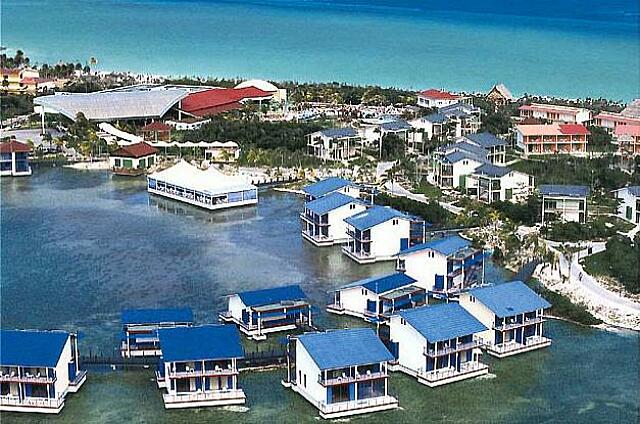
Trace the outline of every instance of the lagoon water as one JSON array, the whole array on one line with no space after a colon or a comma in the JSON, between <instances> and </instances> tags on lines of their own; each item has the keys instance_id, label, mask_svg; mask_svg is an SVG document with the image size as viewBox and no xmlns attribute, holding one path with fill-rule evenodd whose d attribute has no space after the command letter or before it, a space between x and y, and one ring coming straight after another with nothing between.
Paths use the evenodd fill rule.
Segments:
<instances>
[{"instance_id":1,"label":"lagoon water","mask_svg":"<svg viewBox=\"0 0 640 424\"><path fill-rule=\"evenodd\" d=\"M315 305L322 306L327 299L326 291L344 282L392 270L393 264L359 266L346 259L337 248L317 249L300 240L298 218L302 199L292 195L263 191L258 207L211 213L147 196L143 179L122 179L103 172L83 172L59 168L36 168L31 178L1 178L1 251L0 308L3 328L59 328L80 330L81 350L115 354L119 329L119 313L122 308L185 305L193 307L198 323L213 322L223 305L222 294L299 281ZM607 422L618 423L637 422L640 405L640 338L637 333L614 333L553 321L545 325L553 343L549 349L499 361L488 358L495 378L467 381L432 390L401 374L393 374L390 389L399 396L402 409L350 419L354 422L380 423L387 422L420 423L435 421L460 422ZM61 415L54 417L2 413L0 421L10 423L58 422L63 423L202 423L209 422L284 423L317 422L313 406L279 384L285 370L241 374L241 382L248 396L247 410L212 408L166 412L150 371L119 372L92 370L82 391L69 398ZM324 327L365 325L359 321L330 316L320 310L317 321ZM488 266L487 279L495 282L509 277L496 266Z\"/></svg>"},{"instance_id":2,"label":"lagoon water","mask_svg":"<svg viewBox=\"0 0 640 424\"><path fill-rule=\"evenodd\" d=\"M411 89L445 87L455 90L488 90L495 82L504 82L516 94L533 93L574 97L603 97L628 101L640 95L639 3L635 0L542 0L536 1L514 0L87 0L2 0L2 44L13 49L22 48L34 61L54 63L61 59L85 63L92 55L99 60L98 70L127 70L149 73L310 81L336 81L398 86Z\"/></svg>"}]
</instances>

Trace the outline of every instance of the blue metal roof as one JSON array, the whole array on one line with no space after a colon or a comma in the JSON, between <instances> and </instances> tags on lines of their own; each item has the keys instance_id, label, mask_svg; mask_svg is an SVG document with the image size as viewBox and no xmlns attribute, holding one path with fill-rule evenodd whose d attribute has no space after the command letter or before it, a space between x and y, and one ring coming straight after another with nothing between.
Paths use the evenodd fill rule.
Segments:
<instances>
[{"instance_id":1,"label":"blue metal roof","mask_svg":"<svg viewBox=\"0 0 640 424\"><path fill-rule=\"evenodd\" d=\"M408 323L430 342L435 342L448 340L469 335L487 330L485 326L461 306L457 303L447 303L430 306L426 306L402 311L398 314Z\"/></svg>"},{"instance_id":2,"label":"blue metal roof","mask_svg":"<svg viewBox=\"0 0 640 424\"><path fill-rule=\"evenodd\" d=\"M388 275L371 277L369 278L353 282L339 288L343 289L355 287L363 287L372 292L379 294L383 293L413 284L418 281L402 272L396 272Z\"/></svg>"},{"instance_id":3,"label":"blue metal roof","mask_svg":"<svg viewBox=\"0 0 640 424\"><path fill-rule=\"evenodd\" d=\"M539 189L541 194L548 196L556 196L579 197L584 197L588 196L590 192L590 188L586 186L570 185L541 185Z\"/></svg>"},{"instance_id":4,"label":"blue metal roof","mask_svg":"<svg viewBox=\"0 0 640 424\"><path fill-rule=\"evenodd\" d=\"M356 328L358 329L333 330L322 333L308 333L298 337L298 341L303 345L320 370L328 370L376 363L393 360L393 357L372 329L368 328Z\"/></svg>"},{"instance_id":5,"label":"blue metal roof","mask_svg":"<svg viewBox=\"0 0 640 424\"><path fill-rule=\"evenodd\" d=\"M352 182L345 179L340 178L336 177L330 177L323 180L310 184L303 188L303 190L305 193L315 197L320 197L332 192L348 186L355 186Z\"/></svg>"},{"instance_id":6,"label":"blue metal roof","mask_svg":"<svg viewBox=\"0 0 640 424\"><path fill-rule=\"evenodd\" d=\"M395 131L411 129L412 128L410 124L409 124L405 121L399 120L395 120L397 121L386 122L381 124L380 126L383 130L388 131Z\"/></svg>"},{"instance_id":7,"label":"blue metal roof","mask_svg":"<svg viewBox=\"0 0 640 424\"><path fill-rule=\"evenodd\" d=\"M424 117L423 119L429 122L434 123L443 123L447 121L448 120L447 116L441 113L433 113Z\"/></svg>"},{"instance_id":8,"label":"blue metal roof","mask_svg":"<svg viewBox=\"0 0 640 424\"><path fill-rule=\"evenodd\" d=\"M390 220L394 218L405 219L411 219L408 215L389 207L374 205L374 206L364 211L343 220L348 224L361 231L363 231Z\"/></svg>"},{"instance_id":9,"label":"blue metal roof","mask_svg":"<svg viewBox=\"0 0 640 424\"><path fill-rule=\"evenodd\" d=\"M344 127L346 128L335 128L325 129L320 131L325 137L334 138L353 137L358 136L358 131L353 128Z\"/></svg>"},{"instance_id":10,"label":"blue metal roof","mask_svg":"<svg viewBox=\"0 0 640 424\"><path fill-rule=\"evenodd\" d=\"M193 327L178 327L158 330L162 357L165 362L208 360L242 358L244 354L238 331L235 325L206 325Z\"/></svg>"},{"instance_id":11,"label":"blue metal roof","mask_svg":"<svg viewBox=\"0 0 640 424\"><path fill-rule=\"evenodd\" d=\"M189 323L193 322L193 314L190 308L165 308L163 309L128 309L122 311L121 318L123 324L149 324L172 323Z\"/></svg>"},{"instance_id":12,"label":"blue metal roof","mask_svg":"<svg viewBox=\"0 0 640 424\"><path fill-rule=\"evenodd\" d=\"M448 154L459 151L469 153L478 157L478 160L482 160L486 161L486 159L488 152L483 148L470 143L466 141L459 141L459 142L443 146L438 149L439 151L444 152Z\"/></svg>"},{"instance_id":13,"label":"blue metal roof","mask_svg":"<svg viewBox=\"0 0 640 424\"><path fill-rule=\"evenodd\" d=\"M305 208L318 215L322 215L328 212L351 203L364 203L359 200L339 192L333 192L327 195L306 203Z\"/></svg>"},{"instance_id":14,"label":"blue metal roof","mask_svg":"<svg viewBox=\"0 0 640 424\"><path fill-rule=\"evenodd\" d=\"M400 257L405 254L413 253L427 249L431 249L448 256L453 254L460 250L470 247L472 242L456 234L449 236L435 239L419 244L417 244L399 252Z\"/></svg>"},{"instance_id":15,"label":"blue metal roof","mask_svg":"<svg viewBox=\"0 0 640 424\"><path fill-rule=\"evenodd\" d=\"M511 169L507 167L502 167L487 163L482 165L475 170L474 173L488 176L493 177L501 177L506 175L510 173Z\"/></svg>"},{"instance_id":16,"label":"blue metal roof","mask_svg":"<svg viewBox=\"0 0 640 424\"><path fill-rule=\"evenodd\" d=\"M626 187L631 195L635 196L636 197L640 197L640 186L628 186L630 187Z\"/></svg>"},{"instance_id":17,"label":"blue metal roof","mask_svg":"<svg viewBox=\"0 0 640 424\"><path fill-rule=\"evenodd\" d=\"M540 296L521 281L514 281L492 286L471 289L469 293L475 297L488 308L497 316L501 318L547 308L551 306L545 299Z\"/></svg>"},{"instance_id":18,"label":"blue metal roof","mask_svg":"<svg viewBox=\"0 0 640 424\"><path fill-rule=\"evenodd\" d=\"M465 138L484 148L490 148L490 147L506 145L506 141L500 139L493 134L486 132L478 133L470 134L466 135Z\"/></svg>"},{"instance_id":19,"label":"blue metal roof","mask_svg":"<svg viewBox=\"0 0 640 424\"><path fill-rule=\"evenodd\" d=\"M307 298L307 297L298 284L258 290L242 292L238 294L244 304L249 307L268 305L285 301L289 301L302 300Z\"/></svg>"},{"instance_id":20,"label":"blue metal roof","mask_svg":"<svg viewBox=\"0 0 640 424\"><path fill-rule=\"evenodd\" d=\"M57 364L65 344L69 336L69 332L58 331L14 330L0 330L0 365L5 366L48 367L55 367Z\"/></svg>"}]
</instances>

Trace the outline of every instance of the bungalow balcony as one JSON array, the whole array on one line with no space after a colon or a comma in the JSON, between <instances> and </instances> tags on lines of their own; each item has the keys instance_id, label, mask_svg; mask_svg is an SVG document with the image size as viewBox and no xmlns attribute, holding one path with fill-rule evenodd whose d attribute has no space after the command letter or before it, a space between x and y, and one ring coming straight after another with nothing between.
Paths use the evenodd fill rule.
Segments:
<instances>
[{"instance_id":1,"label":"bungalow balcony","mask_svg":"<svg viewBox=\"0 0 640 424\"><path fill-rule=\"evenodd\" d=\"M460 364L460 370L453 367L442 368L430 371L422 371L417 373L417 377L419 382L430 387L435 387L454 382L483 375L488 373L489 369L488 365L475 361L470 361Z\"/></svg>"},{"instance_id":2,"label":"bungalow balcony","mask_svg":"<svg viewBox=\"0 0 640 424\"><path fill-rule=\"evenodd\" d=\"M494 329L500 331L505 331L523 327L530 325L538 324L547 321L541 316L538 317L526 319L522 322L513 322L497 325L494 326Z\"/></svg>"},{"instance_id":3,"label":"bungalow balcony","mask_svg":"<svg viewBox=\"0 0 640 424\"><path fill-rule=\"evenodd\" d=\"M541 336L532 336L525 338L525 343L519 343L514 340L497 344L486 344L487 353L488 353L499 358L502 358L521 353L550 346L552 341L551 339Z\"/></svg>"},{"instance_id":4,"label":"bungalow balcony","mask_svg":"<svg viewBox=\"0 0 640 424\"><path fill-rule=\"evenodd\" d=\"M342 252L355 261L359 263L371 263L376 261L376 257L371 254L371 252L361 251L355 251L351 246L345 246L342 248Z\"/></svg>"},{"instance_id":5,"label":"bungalow balcony","mask_svg":"<svg viewBox=\"0 0 640 424\"><path fill-rule=\"evenodd\" d=\"M362 242L367 242L371 241L371 235L369 231L357 232L351 229L347 229L347 235L354 240L356 240Z\"/></svg>"},{"instance_id":6,"label":"bungalow balcony","mask_svg":"<svg viewBox=\"0 0 640 424\"><path fill-rule=\"evenodd\" d=\"M337 377L324 378L321 374L318 379L318 383L325 387L330 386L339 385L372 380L388 378L389 376L387 372L380 371L374 372L368 370L366 373L358 374L350 376L345 374Z\"/></svg>"},{"instance_id":7,"label":"bungalow balcony","mask_svg":"<svg viewBox=\"0 0 640 424\"><path fill-rule=\"evenodd\" d=\"M385 396L381 396L369 398L327 404L326 402L318 402L317 406L320 412L320 416L325 419L331 419L364 413L368 413L385 410L394 409L398 407L398 399L392 396L387 395Z\"/></svg>"},{"instance_id":8,"label":"bungalow balcony","mask_svg":"<svg viewBox=\"0 0 640 424\"><path fill-rule=\"evenodd\" d=\"M54 383L58 378L54 375L43 375L39 372L35 373L35 375L27 372L19 374L14 370L10 372L6 373L0 371L0 382L5 383L23 383L46 384L50 384Z\"/></svg>"},{"instance_id":9,"label":"bungalow balcony","mask_svg":"<svg viewBox=\"0 0 640 424\"><path fill-rule=\"evenodd\" d=\"M228 367L223 367L217 366L213 369L201 369L199 370L191 369L187 371L170 371L167 375L166 373L166 378L175 379L196 378L203 377L214 377L225 376L238 375L239 371L231 366L229 363Z\"/></svg>"},{"instance_id":10,"label":"bungalow balcony","mask_svg":"<svg viewBox=\"0 0 640 424\"><path fill-rule=\"evenodd\" d=\"M470 342L457 344L455 347L447 347L439 349L429 349L425 347L423 352L424 356L433 357L437 357L444 356L455 353L465 351L476 348L480 348L485 345L482 339L477 339Z\"/></svg>"},{"instance_id":11,"label":"bungalow balcony","mask_svg":"<svg viewBox=\"0 0 640 424\"><path fill-rule=\"evenodd\" d=\"M53 413L59 413L64 405L64 395L56 398L38 397L22 397L15 395L9 394L7 395L0 395L0 407L5 411L28 412Z\"/></svg>"},{"instance_id":12,"label":"bungalow balcony","mask_svg":"<svg viewBox=\"0 0 640 424\"><path fill-rule=\"evenodd\" d=\"M319 226L329 226L329 225L328 221L324 222L316 215L311 215L303 213L301 213L300 216L301 220L302 220L308 223Z\"/></svg>"},{"instance_id":13,"label":"bungalow balcony","mask_svg":"<svg viewBox=\"0 0 640 424\"><path fill-rule=\"evenodd\" d=\"M304 238L313 244L317 246L327 246L332 245L337 242L335 239L327 235L321 234L314 234L310 231L303 229L301 233Z\"/></svg>"},{"instance_id":14,"label":"bungalow balcony","mask_svg":"<svg viewBox=\"0 0 640 424\"><path fill-rule=\"evenodd\" d=\"M244 391L239 388L237 389L232 389L208 391L183 392L179 393L167 393L163 394L163 399L166 409L223 405L243 404L247 401Z\"/></svg>"}]
</instances>

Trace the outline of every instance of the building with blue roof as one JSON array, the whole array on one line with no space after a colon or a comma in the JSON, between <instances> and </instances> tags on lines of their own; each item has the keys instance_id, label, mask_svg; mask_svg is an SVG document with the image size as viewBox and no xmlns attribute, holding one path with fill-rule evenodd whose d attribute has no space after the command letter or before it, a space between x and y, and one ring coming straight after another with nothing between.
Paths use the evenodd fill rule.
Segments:
<instances>
[{"instance_id":1,"label":"building with blue roof","mask_svg":"<svg viewBox=\"0 0 640 424\"><path fill-rule=\"evenodd\" d=\"M368 328L358 328L343 330L332 330L320 333L307 333L290 339L287 376L283 384L301 395L312 404L318 408L321 418L331 419L398 408L398 400L388 394L388 362L394 358L373 330Z\"/></svg>"},{"instance_id":2,"label":"building with blue roof","mask_svg":"<svg viewBox=\"0 0 640 424\"><path fill-rule=\"evenodd\" d=\"M552 306L547 301L521 281L511 281L511 282L482 287L474 288L460 295L460 305L473 315L488 328L481 336L489 353L500 358L549 346L552 341L543 335L544 310Z\"/></svg>"},{"instance_id":3,"label":"building with blue roof","mask_svg":"<svg viewBox=\"0 0 640 424\"><path fill-rule=\"evenodd\" d=\"M381 323L387 320L389 316L401 310L416 307L426 303L426 290L415 285L416 280L401 271L391 274L367 278L338 287L333 293L333 302L327 306L327 311L333 313L341 315L348 315L362 318L369 322Z\"/></svg>"},{"instance_id":4,"label":"building with blue roof","mask_svg":"<svg viewBox=\"0 0 640 424\"><path fill-rule=\"evenodd\" d=\"M157 332L158 328L171 328L181 326L191 326L193 323L193 314L190 308L159 308L157 309L129 309L123 310L121 314L122 332L122 337L120 351L123 358L139 357L160 356L161 354Z\"/></svg>"},{"instance_id":5,"label":"building with blue roof","mask_svg":"<svg viewBox=\"0 0 640 424\"><path fill-rule=\"evenodd\" d=\"M343 128L332 128L319 131L306 135L307 143L307 154L314 157L327 161L343 161L348 160L358 155L358 146L361 146L363 138L359 131L354 128L347 127Z\"/></svg>"},{"instance_id":6,"label":"building with blue roof","mask_svg":"<svg viewBox=\"0 0 640 424\"><path fill-rule=\"evenodd\" d=\"M484 256L483 250L473 247L471 241L456 234L447 236L435 238L423 243L412 246L399 252L397 256L397 270L405 273L415 279L417 285L427 290L431 296L442 298L454 297L464 290L481 283L483 278Z\"/></svg>"},{"instance_id":7,"label":"building with blue roof","mask_svg":"<svg viewBox=\"0 0 640 424\"><path fill-rule=\"evenodd\" d=\"M506 150L508 143L504 140L488 132L483 132L479 133L471 133L464 136L464 142L483 148L486 152L488 161L495 165L504 165L506 162Z\"/></svg>"},{"instance_id":8,"label":"building with blue roof","mask_svg":"<svg viewBox=\"0 0 640 424\"><path fill-rule=\"evenodd\" d=\"M626 220L635 224L640 224L640 186L629 186L614 191L615 196L619 201L617 212L617 216L622 219Z\"/></svg>"},{"instance_id":9,"label":"building with blue roof","mask_svg":"<svg viewBox=\"0 0 640 424\"><path fill-rule=\"evenodd\" d=\"M474 170L471 176L467 180L467 194L471 195L481 202L489 204L494 202L501 201L520 202L525 201L532 195L535 188L535 181L533 176L501 166L488 163L480 166Z\"/></svg>"},{"instance_id":10,"label":"building with blue roof","mask_svg":"<svg viewBox=\"0 0 640 424\"><path fill-rule=\"evenodd\" d=\"M558 220L562 222L571 222L586 223L587 219L587 199L590 193L590 188L586 186L568 185L540 185L539 190L542 197L541 208L542 225Z\"/></svg>"},{"instance_id":11,"label":"building with blue roof","mask_svg":"<svg viewBox=\"0 0 640 424\"><path fill-rule=\"evenodd\" d=\"M401 371L416 377L418 381L428 386L433 387L465 379L472 378L488 373L488 366L480 361L483 342L479 335L486 331L487 327L457 303L445 303L429 306L402 311L390 318L390 349L397 360L397 368Z\"/></svg>"},{"instance_id":12,"label":"building with blue roof","mask_svg":"<svg viewBox=\"0 0 640 424\"><path fill-rule=\"evenodd\" d=\"M0 411L57 414L63 409L67 393L76 393L86 380L86 371L80 369L76 334L62 331L12 330L0 330L0 383L3 388L0 397Z\"/></svg>"},{"instance_id":13,"label":"building with blue roof","mask_svg":"<svg viewBox=\"0 0 640 424\"><path fill-rule=\"evenodd\" d=\"M451 188L457 188L466 189L467 184L466 180L479 166L489 163L486 151L480 147L464 142L459 142L440 147L433 153L434 165L434 175L436 183L439 187L444 189Z\"/></svg>"},{"instance_id":14,"label":"building with blue roof","mask_svg":"<svg viewBox=\"0 0 640 424\"><path fill-rule=\"evenodd\" d=\"M163 355L156 374L158 386L164 390L163 399L166 409L244 404L246 399L244 392L238 385L238 371L237 360L245 357L237 328L232 325L206 325L202 326L164 328L157 330Z\"/></svg>"},{"instance_id":15,"label":"building with blue roof","mask_svg":"<svg viewBox=\"0 0 640 424\"><path fill-rule=\"evenodd\" d=\"M348 241L347 226L344 220L367 209L367 205L364 201L337 191L305 203L303 212L300 217L302 222L301 229L303 238L316 246L328 246L336 244L340 244Z\"/></svg>"},{"instance_id":16,"label":"building with blue roof","mask_svg":"<svg viewBox=\"0 0 640 424\"><path fill-rule=\"evenodd\" d=\"M236 324L242 333L255 340L265 340L270 333L293 330L306 325L311 326L312 322L311 306L305 294L298 284L243 292L228 296L228 309L218 315L221 321Z\"/></svg>"},{"instance_id":17,"label":"building with blue roof","mask_svg":"<svg viewBox=\"0 0 640 424\"><path fill-rule=\"evenodd\" d=\"M375 205L344 220L347 225L347 232L349 239L343 249L343 253L358 263L372 263L377 261L394 260L395 256L399 251L423 240L425 224L423 220L406 214L389 207Z\"/></svg>"},{"instance_id":18,"label":"building with blue roof","mask_svg":"<svg viewBox=\"0 0 640 424\"><path fill-rule=\"evenodd\" d=\"M303 188L303 192L305 193L305 201L309 202L333 192L339 192L355 198L360 198L360 188L354 183L345 179L337 177L329 177L308 185Z\"/></svg>"}]
</instances>

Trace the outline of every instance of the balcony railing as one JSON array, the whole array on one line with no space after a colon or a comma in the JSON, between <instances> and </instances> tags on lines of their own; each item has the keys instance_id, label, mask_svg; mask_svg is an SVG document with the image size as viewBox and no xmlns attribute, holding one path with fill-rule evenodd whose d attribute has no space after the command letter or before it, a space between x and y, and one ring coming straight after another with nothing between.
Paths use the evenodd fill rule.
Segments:
<instances>
[{"instance_id":1,"label":"balcony railing","mask_svg":"<svg viewBox=\"0 0 640 424\"><path fill-rule=\"evenodd\" d=\"M6 374L0 374L0 382L22 382L27 383L46 384L50 384L55 382L57 378L55 376L25 375L20 376L16 375Z\"/></svg>"},{"instance_id":2,"label":"balcony railing","mask_svg":"<svg viewBox=\"0 0 640 424\"><path fill-rule=\"evenodd\" d=\"M245 399L245 395L242 389L231 389L227 390L220 390L201 392L178 393L174 394L167 393L163 394L163 399L165 403L201 402L204 401L223 400L232 399Z\"/></svg>"},{"instance_id":3,"label":"balcony railing","mask_svg":"<svg viewBox=\"0 0 640 424\"><path fill-rule=\"evenodd\" d=\"M478 362L467 362L460 365L460 370L453 368L447 368L424 372L419 372L418 376L423 379L431 382L435 382L476 372L488 368L488 365Z\"/></svg>"},{"instance_id":4,"label":"balcony railing","mask_svg":"<svg viewBox=\"0 0 640 424\"><path fill-rule=\"evenodd\" d=\"M435 357L443 356L475 348L481 348L484 344L482 339L477 339L470 342L457 344L455 347L447 347L439 349L430 349L424 348L424 356Z\"/></svg>"},{"instance_id":5,"label":"balcony railing","mask_svg":"<svg viewBox=\"0 0 640 424\"><path fill-rule=\"evenodd\" d=\"M168 378L181 378L204 377L211 377L227 375L234 375L238 374L238 370L233 368L225 368L217 367L216 369L202 370L176 371L170 371L167 375Z\"/></svg>"},{"instance_id":6,"label":"balcony railing","mask_svg":"<svg viewBox=\"0 0 640 424\"><path fill-rule=\"evenodd\" d=\"M551 339L541 336L532 336L527 338L526 339L526 344L519 343L512 341L504 343L488 345L488 349L500 354L511 353L527 350L532 348L532 347L544 345L551 343Z\"/></svg>"},{"instance_id":7,"label":"balcony railing","mask_svg":"<svg viewBox=\"0 0 640 424\"><path fill-rule=\"evenodd\" d=\"M365 235L362 231L359 236L357 235L355 231L351 230L347 230L347 232L348 236L354 239L362 242L366 242L371 240L371 234Z\"/></svg>"},{"instance_id":8,"label":"balcony railing","mask_svg":"<svg viewBox=\"0 0 640 424\"><path fill-rule=\"evenodd\" d=\"M538 317L533 318L529 319L526 319L521 323L516 322L497 325L493 328L500 331L505 331L526 326L541 323L545 321L544 317Z\"/></svg>"},{"instance_id":9,"label":"balcony railing","mask_svg":"<svg viewBox=\"0 0 640 424\"><path fill-rule=\"evenodd\" d=\"M315 216L302 213L301 212L300 217L301 219L309 223L320 226L329 226L329 222L323 222Z\"/></svg>"},{"instance_id":10,"label":"balcony railing","mask_svg":"<svg viewBox=\"0 0 640 424\"><path fill-rule=\"evenodd\" d=\"M11 406L23 406L32 407L47 408L58 409L63 405L64 401L63 397L51 399L52 398L25 397L21 399L17 396L9 395L2 395L0 398L0 405Z\"/></svg>"},{"instance_id":11,"label":"balcony railing","mask_svg":"<svg viewBox=\"0 0 640 424\"><path fill-rule=\"evenodd\" d=\"M323 379L321 374L319 377L318 381L320 385L327 386L338 385L364 381L384 378L388 378L388 374L385 372L372 372L363 374L358 374L355 376L343 376L332 378Z\"/></svg>"},{"instance_id":12,"label":"balcony railing","mask_svg":"<svg viewBox=\"0 0 640 424\"><path fill-rule=\"evenodd\" d=\"M370 252L366 252L362 251L357 252L352 249L348 246L346 246L342 248L343 251L348 254L355 257L364 259L371 258L372 256Z\"/></svg>"}]
</instances>

